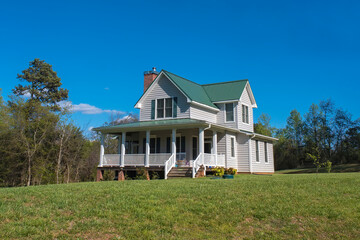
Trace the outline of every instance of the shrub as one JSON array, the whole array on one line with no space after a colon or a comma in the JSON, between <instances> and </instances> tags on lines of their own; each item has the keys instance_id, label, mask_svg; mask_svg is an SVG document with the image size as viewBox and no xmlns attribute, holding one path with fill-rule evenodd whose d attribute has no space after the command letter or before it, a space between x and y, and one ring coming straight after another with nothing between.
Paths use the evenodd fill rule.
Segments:
<instances>
[{"instance_id":1,"label":"shrub","mask_svg":"<svg viewBox=\"0 0 360 240\"><path fill-rule=\"evenodd\" d=\"M229 168L225 169L225 174L228 175L235 175L237 171L236 169L232 168Z\"/></svg>"},{"instance_id":2,"label":"shrub","mask_svg":"<svg viewBox=\"0 0 360 240\"><path fill-rule=\"evenodd\" d=\"M146 180L147 178L148 173L145 167L141 167L143 168L138 168L136 171L136 179L142 180Z\"/></svg>"},{"instance_id":3,"label":"shrub","mask_svg":"<svg viewBox=\"0 0 360 240\"><path fill-rule=\"evenodd\" d=\"M104 170L103 179L105 181L111 181L115 179L115 171L109 170Z\"/></svg>"},{"instance_id":4,"label":"shrub","mask_svg":"<svg viewBox=\"0 0 360 240\"><path fill-rule=\"evenodd\" d=\"M159 173L154 171L153 173L152 171L151 178L153 180L155 180L160 178Z\"/></svg>"},{"instance_id":5,"label":"shrub","mask_svg":"<svg viewBox=\"0 0 360 240\"><path fill-rule=\"evenodd\" d=\"M332 162L328 160L324 163L323 164L327 172L330 173L331 171L332 166Z\"/></svg>"},{"instance_id":6,"label":"shrub","mask_svg":"<svg viewBox=\"0 0 360 240\"><path fill-rule=\"evenodd\" d=\"M213 168L212 171L214 176L222 177L224 175L224 171L225 171L223 167L215 167L217 168Z\"/></svg>"}]
</instances>

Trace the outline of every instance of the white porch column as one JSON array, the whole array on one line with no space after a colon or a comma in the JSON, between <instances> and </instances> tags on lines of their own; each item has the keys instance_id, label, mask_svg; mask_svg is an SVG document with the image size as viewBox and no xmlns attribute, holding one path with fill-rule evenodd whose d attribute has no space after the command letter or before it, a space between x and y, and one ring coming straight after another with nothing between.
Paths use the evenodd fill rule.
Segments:
<instances>
[{"instance_id":1,"label":"white porch column","mask_svg":"<svg viewBox=\"0 0 360 240\"><path fill-rule=\"evenodd\" d=\"M171 153L174 154L175 154L175 159L176 157L176 129L172 129L172 138L171 149Z\"/></svg>"},{"instance_id":2,"label":"white porch column","mask_svg":"<svg viewBox=\"0 0 360 240\"><path fill-rule=\"evenodd\" d=\"M145 160L145 167L149 167L149 163L150 147L150 130L147 130L146 133L146 145Z\"/></svg>"},{"instance_id":3,"label":"white porch column","mask_svg":"<svg viewBox=\"0 0 360 240\"><path fill-rule=\"evenodd\" d=\"M217 132L215 131L213 131L213 135L212 142L213 142L212 147L212 149L213 147L212 152L215 156L215 164L217 167L217 157L218 159L217 150Z\"/></svg>"},{"instance_id":4,"label":"white porch column","mask_svg":"<svg viewBox=\"0 0 360 240\"><path fill-rule=\"evenodd\" d=\"M204 151L204 128L199 128L199 154L202 154L203 157Z\"/></svg>"},{"instance_id":5,"label":"white porch column","mask_svg":"<svg viewBox=\"0 0 360 240\"><path fill-rule=\"evenodd\" d=\"M101 167L103 166L104 152L104 135L105 134L101 133L100 138L100 159L99 166Z\"/></svg>"},{"instance_id":6,"label":"white porch column","mask_svg":"<svg viewBox=\"0 0 360 240\"><path fill-rule=\"evenodd\" d=\"M122 167L124 167L125 149L126 151L125 147L126 137L126 132L122 132L121 143L121 150L120 165Z\"/></svg>"}]
</instances>

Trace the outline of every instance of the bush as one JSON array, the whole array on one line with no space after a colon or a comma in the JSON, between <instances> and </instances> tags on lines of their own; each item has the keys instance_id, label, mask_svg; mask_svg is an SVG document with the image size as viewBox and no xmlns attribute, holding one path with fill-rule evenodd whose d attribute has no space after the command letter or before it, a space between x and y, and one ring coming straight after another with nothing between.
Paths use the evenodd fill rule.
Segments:
<instances>
[{"instance_id":1,"label":"bush","mask_svg":"<svg viewBox=\"0 0 360 240\"><path fill-rule=\"evenodd\" d=\"M324 163L323 164L327 172L330 173L332 168L332 162L328 160Z\"/></svg>"},{"instance_id":2,"label":"bush","mask_svg":"<svg viewBox=\"0 0 360 240\"><path fill-rule=\"evenodd\" d=\"M235 175L237 171L236 169L232 168L229 168L225 169L225 174L228 175Z\"/></svg>"},{"instance_id":3,"label":"bush","mask_svg":"<svg viewBox=\"0 0 360 240\"><path fill-rule=\"evenodd\" d=\"M159 173L154 171L153 173L152 171L151 178L153 180L155 180L160 178Z\"/></svg>"},{"instance_id":4,"label":"bush","mask_svg":"<svg viewBox=\"0 0 360 240\"><path fill-rule=\"evenodd\" d=\"M143 180L147 180L148 173L145 167L141 167L143 168L138 168L136 171L136 179Z\"/></svg>"},{"instance_id":5,"label":"bush","mask_svg":"<svg viewBox=\"0 0 360 240\"><path fill-rule=\"evenodd\" d=\"M215 167L217 168L213 168L212 171L214 176L222 177L224 175L224 171L225 171L223 167Z\"/></svg>"}]
</instances>

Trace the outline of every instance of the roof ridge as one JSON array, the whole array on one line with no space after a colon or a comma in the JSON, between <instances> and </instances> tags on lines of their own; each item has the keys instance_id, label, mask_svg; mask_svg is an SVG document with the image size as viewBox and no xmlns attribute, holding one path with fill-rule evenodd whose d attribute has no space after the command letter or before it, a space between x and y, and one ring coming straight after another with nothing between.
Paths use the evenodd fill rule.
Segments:
<instances>
[{"instance_id":1,"label":"roof ridge","mask_svg":"<svg viewBox=\"0 0 360 240\"><path fill-rule=\"evenodd\" d=\"M196 84L200 86L203 86L200 84L185 78L173 73L163 69L161 70L165 72L165 73L169 73L176 76L181 78L192 83Z\"/></svg>"},{"instance_id":2,"label":"roof ridge","mask_svg":"<svg viewBox=\"0 0 360 240\"><path fill-rule=\"evenodd\" d=\"M247 79L243 79L241 80L236 80L221 82L215 83L205 84L200 85L202 86L214 85L223 84L230 83L244 81L250 81Z\"/></svg>"}]
</instances>

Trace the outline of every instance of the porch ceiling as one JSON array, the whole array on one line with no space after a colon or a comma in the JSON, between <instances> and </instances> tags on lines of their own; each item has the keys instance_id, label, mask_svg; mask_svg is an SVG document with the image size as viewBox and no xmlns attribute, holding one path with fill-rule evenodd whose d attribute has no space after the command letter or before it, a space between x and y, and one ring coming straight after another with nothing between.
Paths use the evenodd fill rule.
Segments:
<instances>
[{"instance_id":1,"label":"porch ceiling","mask_svg":"<svg viewBox=\"0 0 360 240\"><path fill-rule=\"evenodd\" d=\"M137 122L129 123L112 126L108 126L95 128L92 130L104 133L110 133L131 132L137 131L154 130L162 130L176 128L185 128L204 127L208 126L210 123L201 120L191 119L169 119L165 120L142 121Z\"/></svg>"}]
</instances>

